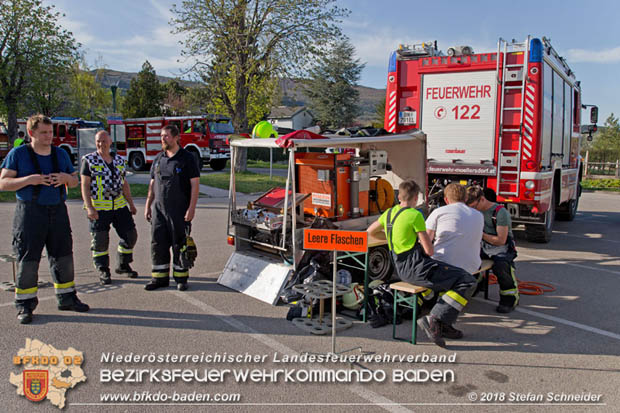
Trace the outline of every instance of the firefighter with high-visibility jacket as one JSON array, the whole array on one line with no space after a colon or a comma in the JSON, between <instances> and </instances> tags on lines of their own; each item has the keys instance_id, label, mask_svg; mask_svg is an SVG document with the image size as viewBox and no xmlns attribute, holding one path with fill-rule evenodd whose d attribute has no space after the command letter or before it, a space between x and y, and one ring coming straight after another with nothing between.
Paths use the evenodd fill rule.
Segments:
<instances>
[{"instance_id":1,"label":"firefighter with high-visibility jacket","mask_svg":"<svg viewBox=\"0 0 620 413\"><path fill-rule=\"evenodd\" d=\"M105 285L111 283L111 279L108 247L110 226L114 227L120 239L117 250L118 256L118 265L115 271L118 274L125 274L130 278L136 278L138 274L131 268L130 264L133 260L133 248L137 241L137 233L133 216L137 211L132 198L129 185L125 178L127 165L125 159L119 155L110 153L111 139L107 131L103 130L97 133L95 139L97 151L87 154L82 158L81 173L81 186L82 196L90 223L90 230L92 237L91 249L94 265L99 272L100 284Z\"/></svg>"},{"instance_id":2,"label":"firefighter with high-visibility jacket","mask_svg":"<svg viewBox=\"0 0 620 413\"><path fill-rule=\"evenodd\" d=\"M152 278L145 286L145 290L149 291L169 286L170 264L170 248L172 248L173 276L179 291L185 291L188 287L189 268L194 262L188 262L182 254L188 245L190 223L194 217L199 191L199 180L200 172L193 155L180 146L180 137L178 128L174 125L165 125L161 131L162 152L157 155L153 162L151 169L151 177L145 210L145 219L152 224L151 234Z\"/></svg>"}]
</instances>

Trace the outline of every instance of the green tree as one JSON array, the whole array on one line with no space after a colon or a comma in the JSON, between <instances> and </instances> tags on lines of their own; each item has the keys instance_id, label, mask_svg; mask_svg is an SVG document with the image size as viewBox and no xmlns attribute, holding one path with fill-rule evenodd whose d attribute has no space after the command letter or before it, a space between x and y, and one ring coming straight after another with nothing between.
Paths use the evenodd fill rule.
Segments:
<instances>
[{"instance_id":1,"label":"green tree","mask_svg":"<svg viewBox=\"0 0 620 413\"><path fill-rule=\"evenodd\" d=\"M62 72L62 68L68 68L75 57L79 44L75 42L72 33L58 26L59 13L54 11L52 6L43 6L41 0L0 0L0 109L7 117L9 134L11 141L15 139L17 131L17 120L20 104L28 97L32 99L46 95L40 90L57 91L51 87L55 76Z\"/></svg>"},{"instance_id":2,"label":"green tree","mask_svg":"<svg viewBox=\"0 0 620 413\"><path fill-rule=\"evenodd\" d=\"M178 79L173 79L162 85L164 115L168 116L185 115L189 109L188 98L187 100L188 89L183 86Z\"/></svg>"},{"instance_id":3,"label":"green tree","mask_svg":"<svg viewBox=\"0 0 620 413\"><path fill-rule=\"evenodd\" d=\"M249 132L248 104L252 87L285 72L301 72L307 63L313 60L322 51L317 45L324 44L341 33L336 24L339 18L348 15L348 10L335 6L336 0L183 0L180 5L173 6L175 33L186 34L183 54L196 62L189 70L193 71L218 93L222 103L231 117L236 130L240 132ZM241 151L235 169L242 170L246 169L246 151Z\"/></svg>"},{"instance_id":4,"label":"green tree","mask_svg":"<svg viewBox=\"0 0 620 413\"><path fill-rule=\"evenodd\" d=\"M378 128L384 128L385 115L386 103L385 99L382 99L375 107L375 119L373 123L373 127Z\"/></svg>"},{"instance_id":5,"label":"green tree","mask_svg":"<svg viewBox=\"0 0 620 413\"><path fill-rule=\"evenodd\" d=\"M278 104L277 100L280 96L279 89L279 83L277 78L262 78L249 85L249 93L247 99L247 118L249 128L265 118L270 113L271 107ZM223 89L219 88L214 88L209 75L205 77L204 85L202 88L201 97L203 100L203 106L208 113L221 114L233 117L224 97L227 96L231 104L234 106L236 97L234 80L236 76L236 69L233 65L228 72L227 79Z\"/></svg>"},{"instance_id":6,"label":"green tree","mask_svg":"<svg viewBox=\"0 0 620 413\"><path fill-rule=\"evenodd\" d=\"M103 75L103 69L97 69L93 75L85 60L84 55L71 66L71 74L69 80L70 109L66 112L72 116L95 120L104 121L111 110L112 104L112 100L111 91L102 87L97 79Z\"/></svg>"},{"instance_id":7,"label":"green tree","mask_svg":"<svg viewBox=\"0 0 620 413\"><path fill-rule=\"evenodd\" d=\"M614 162L620 158L620 123L618 118L612 113L606 120L604 126L599 133L596 134L590 149L590 161L601 162Z\"/></svg>"},{"instance_id":8,"label":"green tree","mask_svg":"<svg viewBox=\"0 0 620 413\"><path fill-rule=\"evenodd\" d=\"M355 88L365 64L354 58L356 48L346 39L342 39L333 45L327 54L319 59L310 71L310 78L306 83L305 92L309 100L309 107L323 126L339 128L352 125L354 118L361 112L358 105L359 93Z\"/></svg>"},{"instance_id":9,"label":"green tree","mask_svg":"<svg viewBox=\"0 0 620 413\"><path fill-rule=\"evenodd\" d=\"M132 118L161 116L164 97L160 83L153 67L147 60L142 66L142 68L137 77L131 80L130 87L125 97L122 107L122 113L125 118Z\"/></svg>"}]
</instances>

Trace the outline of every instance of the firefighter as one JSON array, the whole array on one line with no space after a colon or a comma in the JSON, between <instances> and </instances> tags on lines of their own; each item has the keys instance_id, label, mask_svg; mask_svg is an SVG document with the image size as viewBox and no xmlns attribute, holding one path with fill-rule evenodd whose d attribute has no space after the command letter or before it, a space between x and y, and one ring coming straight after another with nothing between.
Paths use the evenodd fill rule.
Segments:
<instances>
[{"instance_id":1,"label":"firefighter","mask_svg":"<svg viewBox=\"0 0 620 413\"><path fill-rule=\"evenodd\" d=\"M15 139L13 143L13 147L15 148L21 146L21 145L29 142L25 137L25 135L23 131L19 131L18 136L19 137Z\"/></svg>"},{"instance_id":2,"label":"firefighter","mask_svg":"<svg viewBox=\"0 0 620 413\"><path fill-rule=\"evenodd\" d=\"M434 252L433 244L427 233L424 219L421 213L415 209L420 188L413 180L407 180L400 183L398 196L399 204L385 211L377 221L370 225L368 231L371 235L380 233L384 229L397 273L401 280L425 287L436 292L445 292L437 301L429 314L417 320L418 324L432 341L440 347L445 347L445 341L442 335L447 326L452 326L470 298L476 283L475 278L464 270L430 258Z\"/></svg>"},{"instance_id":3,"label":"firefighter","mask_svg":"<svg viewBox=\"0 0 620 413\"><path fill-rule=\"evenodd\" d=\"M500 313L510 313L519 303L519 294L514 261L517 255L515 247L510 215L503 206L487 199L484 190L478 186L470 186L467 191L467 205L480 211L484 217L484 229L481 246L481 257L494 260L492 270L497 278L500 289L500 301L495 310Z\"/></svg>"},{"instance_id":4,"label":"firefighter","mask_svg":"<svg viewBox=\"0 0 620 413\"><path fill-rule=\"evenodd\" d=\"M433 244L434 254L432 258L463 269L472 274L478 272L481 262L479 245L481 241L483 230L483 217L481 213L465 205L467 197L466 187L454 182L447 185L443 192L446 205L433 210L426 221L427 233ZM463 333L449 325L443 325L442 336L446 338L459 339L463 337Z\"/></svg>"},{"instance_id":5,"label":"firefighter","mask_svg":"<svg viewBox=\"0 0 620 413\"><path fill-rule=\"evenodd\" d=\"M38 285L38 269L43 247L47 247L47 252L51 275L53 280L59 310L85 312L89 310L89 306L79 300L75 291L71 228L65 203L66 195L65 186L74 187L78 186L78 178L67 153L51 145L53 134L52 122L48 117L39 114L30 117L27 122L27 131L32 141L11 150L3 163L0 178L0 191L16 191L17 201L13 226L13 246L18 265L15 293L15 304L18 310L17 320L23 325L32 322L34 311L38 303L37 295Z\"/></svg>"},{"instance_id":6,"label":"firefighter","mask_svg":"<svg viewBox=\"0 0 620 413\"><path fill-rule=\"evenodd\" d=\"M81 184L82 196L89 221L90 230L92 237L91 248L94 265L99 273L100 283L104 285L111 283L111 279L108 249L110 225L113 225L120 239L117 250L118 254L118 265L114 272L118 274L125 274L130 278L136 278L138 274L132 270L130 264L133 260L133 248L137 241L137 233L133 217L137 211L132 198L129 183L125 180L126 168L126 161L119 155L109 153L112 141L107 131L103 130L96 133L95 140L97 150L82 157L81 174L82 179Z\"/></svg>"},{"instance_id":7,"label":"firefighter","mask_svg":"<svg viewBox=\"0 0 620 413\"><path fill-rule=\"evenodd\" d=\"M190 224L194 217L199 191L199 178L200 174L193 155L180 147L179 129L174 125L165 125L161 131L162 152L155 157L151 169L151 177L145 211L145 217L152 225L151 235L152 277L149 283L144 286L147 291L169 286L170 258L170 248L172 248L173 276L179 291L185 291L188 287L189 266L181 257L181 251L185 246Z\"/></svg>"}]
</instances>

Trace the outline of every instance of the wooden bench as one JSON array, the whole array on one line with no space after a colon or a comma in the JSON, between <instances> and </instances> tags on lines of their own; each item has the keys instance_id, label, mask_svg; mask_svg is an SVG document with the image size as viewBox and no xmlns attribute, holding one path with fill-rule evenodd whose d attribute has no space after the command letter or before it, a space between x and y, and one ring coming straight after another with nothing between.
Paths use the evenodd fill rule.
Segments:
<instances>
[{"instance_id":1,"label":"wooden bench","mask_svg":"<svg viewBox=\"0 0 620 413\"><path fill-rule=\"evenodd\" d=\"M401 281L389 285L394 292L393 317L393 333L392 338L397 340L406 341L410 341L396 336L396 320L397 308L399 303L404 303L406 307L411 308L413 312L412 321L412 330L411 343L415 345L416 343L417 327L417 305L418 293L422 293L428 288ZM484 282L483 286L485 294L485 299L488 299L488 273L494 264L492 260L486 259L482 261L480 269L471 275L482 274L482 279L478 282ZM403 293L408 293L412 296L407 296L399 294L399 291Z\"/></svg>"}]
</instances>

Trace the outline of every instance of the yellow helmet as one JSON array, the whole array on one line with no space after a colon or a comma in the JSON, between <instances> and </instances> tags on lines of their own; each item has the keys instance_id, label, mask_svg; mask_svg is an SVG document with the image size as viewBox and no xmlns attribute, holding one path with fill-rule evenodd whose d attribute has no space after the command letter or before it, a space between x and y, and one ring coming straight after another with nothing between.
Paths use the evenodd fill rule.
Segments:
<instances>
[{"instance_id":1,"label":"yellow helmet","mask_svg":"<svg viewBox=\"0 0 620 413\"><path fill-rule=\"evenodd\" d=\"M262 121L257 123L253 129L252 134L252 138L278 138L278 133L274 130L273 126L270 122L266 121Z\"/></svg>"}]
</instances>

